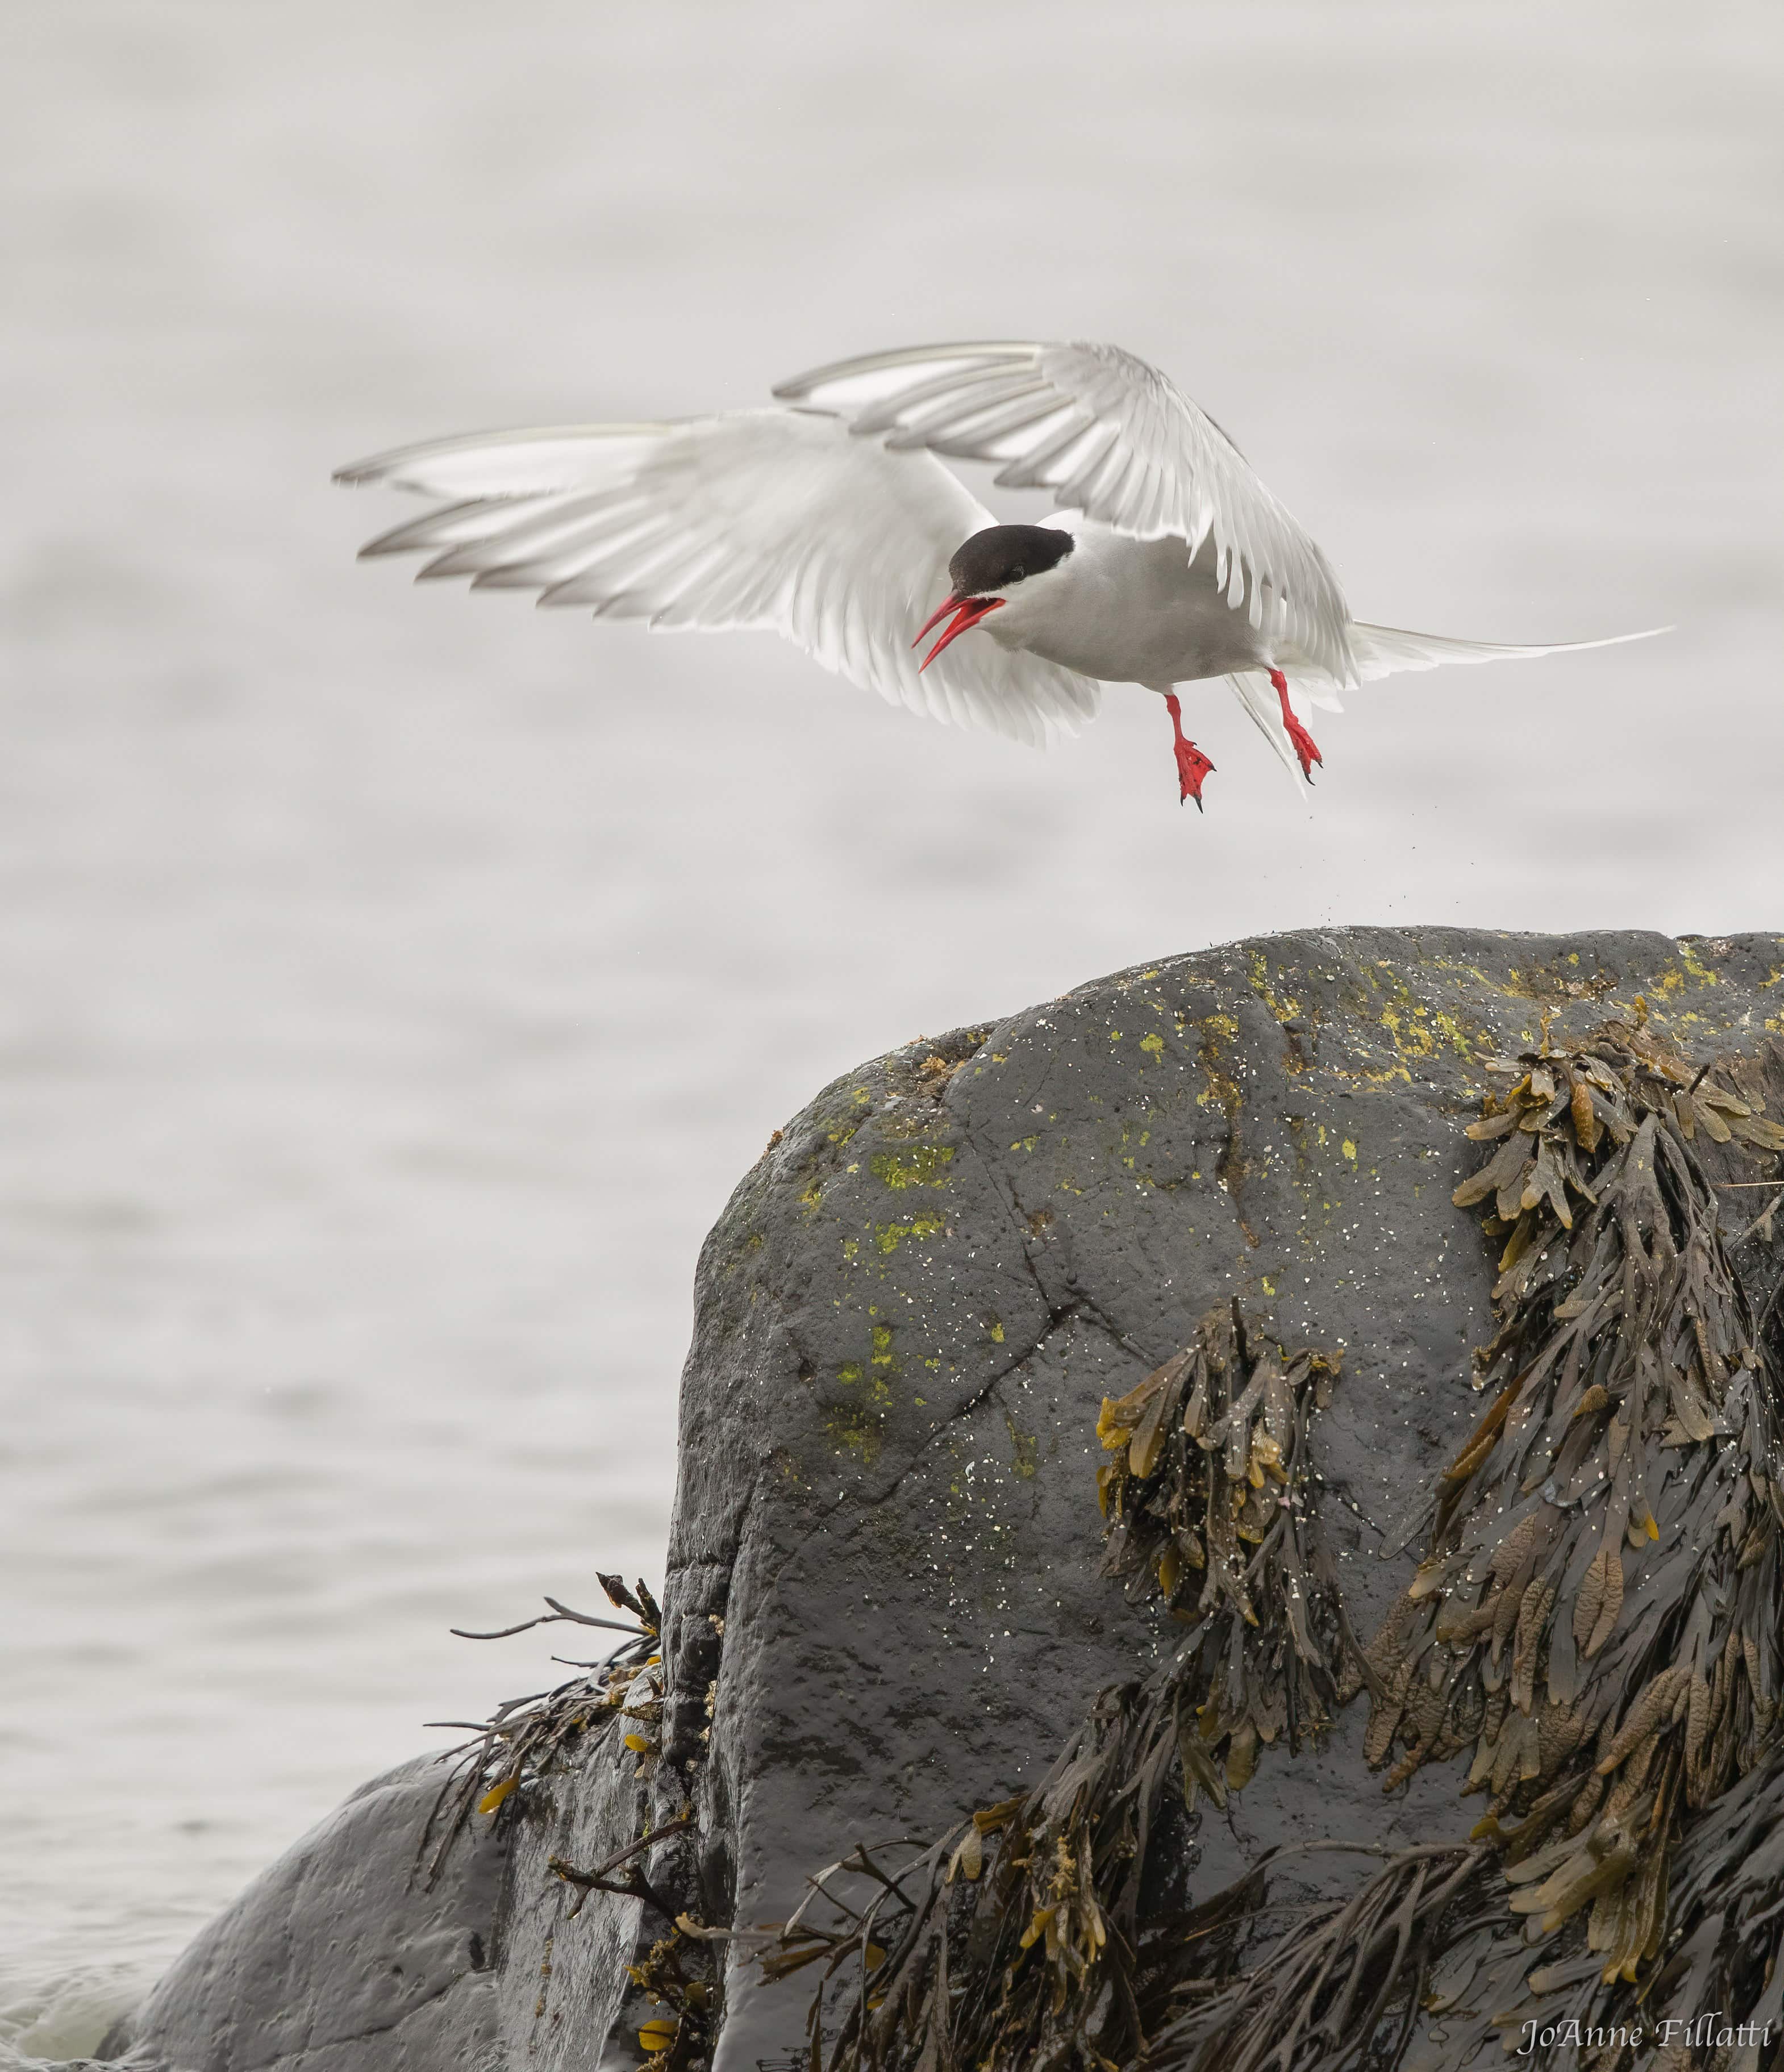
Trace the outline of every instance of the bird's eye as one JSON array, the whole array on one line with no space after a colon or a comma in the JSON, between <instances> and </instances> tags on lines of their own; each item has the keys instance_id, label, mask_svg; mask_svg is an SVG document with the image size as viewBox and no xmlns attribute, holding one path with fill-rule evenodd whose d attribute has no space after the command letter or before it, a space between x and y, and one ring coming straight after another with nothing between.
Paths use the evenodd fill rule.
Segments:
<instances>
[{"instance_id":1,"label":"bird's eye","mask_svg":"<svg viewBox=\"0 0 1784 2072\"><path fill-rule=\"evenodd\" d=\"M1009 580L1012 582L1019 582L1026 578L1026 569L1018 565L1010 571Z\"/></svg>"}]
</instances>

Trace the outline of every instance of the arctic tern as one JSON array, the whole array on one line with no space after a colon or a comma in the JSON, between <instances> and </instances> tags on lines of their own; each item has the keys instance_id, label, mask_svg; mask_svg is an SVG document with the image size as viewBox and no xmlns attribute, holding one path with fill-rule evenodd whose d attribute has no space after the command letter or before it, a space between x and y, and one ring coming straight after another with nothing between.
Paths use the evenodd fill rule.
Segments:
<instances>
[{"instance_id":1,"label":"arctic tern","mask_svg":"<svg viewBox=\"0 0 1784 2072\"><path fill-rule=\"evenodd\" d=\"M1197 802L1212 763L1183 732L1177 685L1223 676L1298 785L1323 760L1305 722L1312 707L1339 710L1339 692L1391 672L1602 646L1646 636L1513 647L1408 632L1354 620L1325 554L1259 479L1226 433L1161 373L1121 347L1097 343L986 343L910 348L836 363L780 385L775 406L656 423L593 425L472 434L402 448L341 469L337 481L390 485L451 501L369 543L364 556L428 552L419 579L470 577L473 587L537 590L539 602L673 628L763 628L779 631L829 669L914 711L1040 745L1094 718L1104 682L1133 682L1165 698L1182 800ZM1050 491L1059 510L1040 524L999 524L937 457L996 464L1000 487Z\"/></svg>"}]
</instances>

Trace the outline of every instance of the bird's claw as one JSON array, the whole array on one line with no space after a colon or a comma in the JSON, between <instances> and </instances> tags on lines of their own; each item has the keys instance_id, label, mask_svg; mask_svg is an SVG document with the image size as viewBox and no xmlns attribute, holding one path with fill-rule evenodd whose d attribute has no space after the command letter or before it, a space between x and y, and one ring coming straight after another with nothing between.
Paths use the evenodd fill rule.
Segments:
<instances>
[{"instance_id":1,"label":"bird's claw","mask_svg":"<svg viewBox=\"0 0 1784 2072\"><path fill-rule=\"evenodd\" d=\"M1287 676L1281 670L1272 667L1268 672L1269 680L1278 695L1282 722L1298 759L1303 778L1311 782L1313 765L1322 764L1322 758L1315 742L1293 711Z\"/></svg>"},{"instance_id":2,"label":"bird's claw","mask_svg":"<svg viewBox=\"0 0 1784 2072\"><path fill-rule=\"evenodd\" d=\"M1311 781L1314 764L1322 765L1322 758L1316 743L1304 726L1292 713L1285 715L1285 726L1299 760L1303 776Z\"/></svg>"},{"instance_id":3,"label":"bird's claw","mask_svg":"<svg viewBox=\"0 0 1784 2072\"><path fill-rule=\"evenodd\" d=\"M1193 800L1200 811L1204 810L1201 793L1202 781L1215 769L1211 760L1192 742L1184 739L1175 743L1175 754L1180 782L1180 804Z\"/></svg>"}]
</instances>

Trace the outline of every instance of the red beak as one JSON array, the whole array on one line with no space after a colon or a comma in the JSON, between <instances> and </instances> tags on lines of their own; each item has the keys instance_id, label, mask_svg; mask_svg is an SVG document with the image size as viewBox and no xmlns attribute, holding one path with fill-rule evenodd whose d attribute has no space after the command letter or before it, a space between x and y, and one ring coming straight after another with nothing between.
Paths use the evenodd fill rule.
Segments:
<instances>
[{"instance_id":1,"label":"red beak","mask_svg":"<svg viewBox=\"0 0 1784 2072\"><path fill-rule=\"evenodd\" d=\"M976 625L1007 600L999 598L969 598L963 599L951 595L924 625L911 644L915 648L943 619L952 614L952 620L919 668L921 674L952 641Z\"/></svg>"}]
</instances>

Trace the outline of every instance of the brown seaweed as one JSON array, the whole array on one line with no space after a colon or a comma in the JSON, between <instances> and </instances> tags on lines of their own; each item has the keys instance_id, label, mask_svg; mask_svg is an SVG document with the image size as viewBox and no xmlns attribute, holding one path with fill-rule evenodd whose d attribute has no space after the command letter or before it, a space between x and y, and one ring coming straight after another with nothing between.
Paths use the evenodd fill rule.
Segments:
<instances>
[{"instance_id":1,"label":"brown seaweed","mask_svg":"<svg viewBox=\"0 0 1784 2072\"><path fill-rule=\"evenodd\" d=\"M464 1634L467 1638L499 1638L557 1622L622 1632L628 1638L599 1661L571 1663L582 1673L552 1690L504 1704L476 1729L477 1738L445 1754L451 1773L437 1801L423 1844L434 1844L429 1875L436 1873L454 1840L475 1814L499 1821L521 1815L556 1770L599 1748L617 1762L633 1759L633 1775L648 1781L659 1770L664 1705L660 1609L643 1581L629 1589L617 1575L598 1577L611 1604L633 1614L631 1624L578 1612L548 1596L548 1614L491 1634ZM684 1896L672 1870L668 1881L640 1860L660 1845L694 1832L699 1825L692 1805L684 1802L680 1816L660 1823L591 1867L582 1868L554 1853L546 1859L549 1873L577 1893L564 1918L574 1921L592 1892L640 1901L657 1918L655 1938L625 1969L647 2012L635 2031L646 2065L657 2072L688 2072L709 2057L710 2022L719 1995L709 1943L716 1938L680 1910Z\"/></svg>"},{"instance_id":2,"label":"brown seaweed","mask_svg":"<svg viewBox=\"0 0 1784 2072\"><path fill-rule=\"evenodd\" d=\"M1487 1847L1438 1842L1391 1853L1348 1845L1308 1844L1380 1856L1383 1865L1349 1897L1306 1910L1259 1950L1238 1977L1199 1994L1154 2040L1148 2064L1190 2072L1291 2072L1303 2066L1333 2072L1354 2063L1398 2063L1429 1997L1433 1971L1457 1942L1498 1923L1503 1911ZM1289 1851L1264 1859L1250 1875L1252 1920L1260 1926L1268 1917L1268 1877Z\"/></svg>"},{"instance_id":3,"label":"brown seaweed","mask_svg":"<svg viewBox=\"0 0 1784 2072\"><path fill-rule=\"evenodd\" d=\"M1108 1524L1104 1572L1127 1579L1130 1597L1154 1585L1174 1619L1193 1630L1194 1639L1166 1675L1177 1688L1195 1692L1197 1729L1206 1753L1221 1762L1233 1789L1249 1780L1260 1749L1285 1733L1291 1751L1327 1727L1351 1649L1333 1565L1311 1514L1313 1489L1307 1472L1309 1417L1328 1402L1337 1360L1309 1350L1287 1357L1266 1344L1251 1354L1237 1305L1204 1317L1194 1342L1120 1399L1105 1400L1096 1429L1112 1458L1098 1474L1098 1494Z\"/></svg>"},{"instance_id":4,"label":"brown seaweed","mask_svg":"<svg viewBox=\"0 0 1784 2072\"><path fill-rule=\"evenodd\" d=\"M1705 1807L1757 1760L1779 1704L1780 1430L1777 1391L1747 1298L1719 1231L1717 1194L1692 1149L1697 1133L1776 1150L1784 1137L1748 1100L1656 1047L1638 1028L1613 1024L1576 1045L1542 1048L1498 1068L1515 1081L1469 1132L1498 1148L1454 1197L1460 1206L1490 1202L1489 1227L1505 1238L1497 1289L1502 1328L1475 1358L1490 1405L1431 1495L1427 1547L1412 1585L1367 1651L1375 1679L1367 1751L1394 1786L1424 1762L1470 1755L1465 1789L1490 1801L1474 1833L1502 1851L1513 1911L1549 1934L1589 1908L1588 1945L1605 1979L1629 1981L1659 1951L1667 1922L1667 1865L1686 1814Z\"/></svg>"},{"instance_id":5,"label":"brown seaweed","mask_svg":"<svg viewBox=\"0 0 1784 2072\"><path fill-rule=\"evenodd\" d=\"M1122 1398L1104 1401L1098 1430L1111 1458L1098 1478L1107 1526L1105 1568L1139 1596L1155 1590L1186 1633L1173 1655L1147 1679L1105 1688L1045 1778L1030 1791L977 1812L915 1856L861 1848L811 1881L832 1911L824 1922L795 1919L764 1931L760 1956L770 1977L817 1964L844 1992L833 2041L824 2049L821 1992L811 2008L812 2063L836 2072L1131 2063L1186 2004L1231 1983L1239 1934L1252 1926L1260 1879L1193 1911L1148 1914L1142 1896L1154 1841L1165 1832L1181 1838L1199 1792L1219 1803L1250 1778L1261 1750L1285 1738L1292 1749L1327 1725L1351 1658L1333 1568L1320 1535L1309 1429L1338 1371L1333 1356L1277 1348L1233 1305L1204 1318L1193 1343Z\"/></svg>"},{"instance_id":6,"label":"brown seaweed","mask_svg":"<svg viewBox=\"0 0 1784 2072\"><path fill-rule=\"evenodd\" d=\"M485 1723L436 1721L436 1725L471 1725L475 1737L442 1756L449 1773L423 1833L421 1848L431 1883L456 1838L474 1815L509 1814L589 1737L611 1731L616 1741L638 1754L639 1770L647 1775L655 1757L655 1728L661 1713L660 1609L643 1581L630 1590L616 1575L598 1577L611 1603L633 1614L636 1623L627 1625L574 1610L548 1596L549 1613L492 1634L457 1633L476 1639L503 1638L541 1625L561 1622L621 1631L629 1637L598 1661L574 1663L580 1674L550 1690L502 1702Z\"/></svg>"},{"instance_id":7,"label":"brown seaweed","mask_svg":"<svg viewBox=\"0 0 1784 2072\"><path fill-rule=\"evenodd\" d=\"M1416 1577L1367 1651L1354 1649L1313 1504L1308 1426L1336 1371L1320 1355L1279 1353L1234 1310L1205 1318L1194 1344L1102 1410L1106 1570L1190 1629L1172 1659L1146 1680L1106 1689L1039 1787L966 1820L936 1843L859 1850L816 1877L799 1915L755 1939L770 1976L822 1966L809 2031L813 2072L953 2072L989 2066L1255 2072L1401 2065L1425 2016L1416 2063L1428 2070L1496 2061L1562 2002L1585 2027L1589 2054L1531 2043L1530 2060L1628 2072L1644 2045L1660 2064L1707 2063L1685 2024L1705 2008L1741 2008L1747 2025L1784 2021L1784 1742L1780 1742L1779 1571L1784 1466L1774 1304L1750 1299L1732 1256L1771 1215L1725 1238L1700 1141L1784 1150L1784 1133L1728 1071L1692 1070L1636 1025L1612 1023L1575 1044L1551 1044L1493 1067L1510 1083L1469 1133L1494 1148L1456 1195L1500 1241L1498 1332L1475 1356L1488 1408L1399 1537L1425 1540ZM1296 1850L1281 1850L1187 1911L1148 1911L1142 1897L1149 1851L1183 1839L1198 1792L1222 1803L1279 1738L1293 1749L1364 1683L1371 1693L1368 1751L1393 1789L1425 1762L1469 1758L1461 1788L1489 1801L1470 1837L1387 1855L1350 1895L1313 1904L1276 1896ZM828 2049L823 2012L841 1988Z\"/></svg>"}]
</instances>

